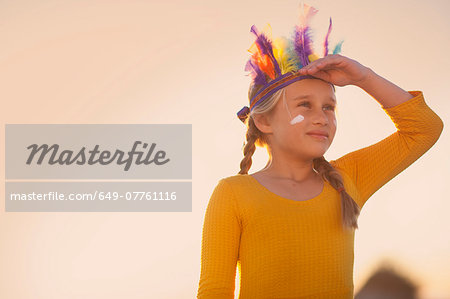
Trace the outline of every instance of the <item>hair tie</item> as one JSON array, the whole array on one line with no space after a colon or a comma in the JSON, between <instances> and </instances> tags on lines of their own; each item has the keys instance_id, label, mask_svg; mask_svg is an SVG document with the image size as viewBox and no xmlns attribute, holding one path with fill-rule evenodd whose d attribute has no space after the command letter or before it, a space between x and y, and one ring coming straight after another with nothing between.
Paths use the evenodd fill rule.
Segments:
<instances>
[{"instance_id":1,"label":"hair tie","mask_svg":"<svg viewBox=\"0 0 450 299\"><path fill-rule=\"evenodd\" d=\"M337 191L340 193L346 189L342 186L338 188L337 187Z\"/></svg>"},{"instance_id":2,"label":"hair tie","mask_svg":"<svg viewBox=\"0 0 450 299\"><path fill-rule=\"evenodd\" d=\"M245 124L245 121L247 117L250 112L250 111L249 107L245 106L237 113L238 118Z\"/></svg>"}]
</instances>

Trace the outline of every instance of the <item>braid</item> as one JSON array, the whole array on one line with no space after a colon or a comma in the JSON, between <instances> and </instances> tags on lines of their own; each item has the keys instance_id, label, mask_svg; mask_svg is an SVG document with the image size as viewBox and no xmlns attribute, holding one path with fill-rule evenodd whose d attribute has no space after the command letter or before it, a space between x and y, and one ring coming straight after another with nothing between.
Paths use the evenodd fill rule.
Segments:
<instances>
[{"instance_id":1,"label":"braid","mask_svg":"<svg viewBox=\"0 0 450 299\"><path fill-rule=\"evenodd\" d=\"M243 149L244 157L240 164L240 169L239 174L247 174L252 164L252 157L256 149L256 146L264 147L268 150L268 138L257 127L254 122L253 113L251 113L243 120L241 119L247 127L246 138L246 142ZM260 104L255 110L256 114L269 113L270 111L276 103L276 100L280 97L282 90L279 90L266 100L265 103ZM261 85L257 85L252 83L250 86L248 94L250 100L262 87Z\"/></svg>"},{"instance_id":2,"label":"braid","mask_svg":"<svg viewBox=\"0 0 450 299\"><path fill-rule=\"evenodd\" d=\"M249 170L252 164L252 156L255 152L256 148L255 144L258 138L258 133L259 131L254 123L253 118L249 116L248 121L248 129L246 135L246 142L243 150L244 156L240 164L240 169L239 174L248 174L248 170Z\"/></svg>"},{"instance_id":3,"label":"braid","mask_svg":"<svg viewBox=\"0 0 450 299\"><path fill-rule=\"evenodd\" d=\"M358 229L357 219L360 212L360 208L350 195L346 191L343 183L343 179L340 173L322 156L313 160L314 165L314 169L321 175L323 179L327 181L337 190L342 189L340 193L341 197L342 217L344 226L350 229Z\"/></svg>"}]
</instances>

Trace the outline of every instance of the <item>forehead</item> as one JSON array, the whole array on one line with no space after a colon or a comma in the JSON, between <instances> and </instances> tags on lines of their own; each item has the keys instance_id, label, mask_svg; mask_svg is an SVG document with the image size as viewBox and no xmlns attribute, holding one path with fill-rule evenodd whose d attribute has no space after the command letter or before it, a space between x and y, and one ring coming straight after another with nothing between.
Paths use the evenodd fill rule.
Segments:
<instances>
[{"instance_id":1,"label":"forehead","mask_svg":"<svg viewBox=\"0 0 450 299\"><path fill-rule=\"evenodd\" d=\"M324 81L319 79L305 79L303 80L297 81L287 86L285 89L286 100L291 101L295 101L304 99L308 99L315 100L313 99L324 100L329 100L333 102L337 102L333 88L330 83Z\"/></svg>"}]
</instances>

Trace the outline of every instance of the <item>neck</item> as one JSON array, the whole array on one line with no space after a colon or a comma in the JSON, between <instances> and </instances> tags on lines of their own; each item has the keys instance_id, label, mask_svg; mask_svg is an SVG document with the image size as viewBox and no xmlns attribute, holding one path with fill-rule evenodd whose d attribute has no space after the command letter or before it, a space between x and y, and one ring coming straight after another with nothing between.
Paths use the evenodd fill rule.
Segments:
<instances>
[{"instance_id":1,"label":"neck","mask_svg":"<svg viewBox=\"0 0 450 299\"><path fill-rule=\"evenodd\" d=\"M317 173L313 168L313 160L305 161L301 161L301 160L293 162L291 161L288 163L280 161L280 159L276 159L272 158L267 164L265 168L261 172L273 178L286 179L292 180L298 182L302 182L310 180L315 178L319 175Z\"/></svg>"}]
</instances>

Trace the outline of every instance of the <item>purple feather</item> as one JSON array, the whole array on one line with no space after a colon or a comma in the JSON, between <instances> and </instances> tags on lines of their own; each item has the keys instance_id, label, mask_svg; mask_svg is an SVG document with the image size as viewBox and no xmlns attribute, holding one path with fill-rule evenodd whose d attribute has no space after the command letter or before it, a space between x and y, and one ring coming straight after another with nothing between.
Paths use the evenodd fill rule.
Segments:
<instances>
[{"instance_id":1,"label":"purple feather","mask_svg":"<svg viewBox=\"0 0 450 299\"><path fill-rule=\"evenodd\" d=\"M281 74L281 70L277 61L274 56L273 51L272 43L264 33L259 33L255 25L252 25L251 30L251 32L255 34L256 38L256 40L255 41L261 50L261 54L264 55L268 55L274 66L276 76L282 75Z\"/></svg>"},{"instance_id":2,"label":"purple feather","mask_svg":"<svg viewBox=\"0 0 450 299\"><path fill-rule=\"evenodd\" d=\"M318 11L318 10L311 6L303 3L301 10L300 20L299 25L295 26L293 39L294 41L294 48L301 63L303 67L309 64L309 55L313 54L313 50L312 31L309 25L312 18Z\"/></svg>"},{"instance_id":3,"label":"purple feather","mask_svg":"<svg viewBox=\"0 0 450 299\"><path fill-rule=\"evenodd\" d=\"M324 43L324 55L323 55L324 57L328 55L328 40L330 33L332 29L332 20L330 16L330 22L327 34L326 35Z\"/></svg>"},{"instance_id":4,"label":"purple feather","mask_svg":"<svg viewBox=\"0 0 450 299\"><path fill-rule=\"evenodd\" d=\"M249 71L253 80L255 84L261 85L265 85L267 82L266 77L263 71L260 70L259 67L252 62L250 58L246 63L245 67L245 71Z\"/></svg>"},{"instance_id":5,"label":"purple feather","mask_svg":"<svg viewBox=\"0 0 450 299\"><path fill-rule=\"evenodd\" d=\"M294 48L297 53L298 56L303 67L309 64L309 62L308 55L313 54L312 43L313 45L312 39L312 35L311 28L308 26L305 27L295 26L294 37Z\"/></svg>"}]
</instances>

